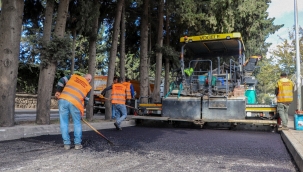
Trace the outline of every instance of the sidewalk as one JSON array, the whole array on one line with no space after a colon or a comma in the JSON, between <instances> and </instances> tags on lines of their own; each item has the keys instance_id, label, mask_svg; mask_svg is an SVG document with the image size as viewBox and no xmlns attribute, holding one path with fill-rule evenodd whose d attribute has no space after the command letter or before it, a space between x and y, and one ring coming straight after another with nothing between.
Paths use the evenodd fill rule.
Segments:
<instances>
[{"instance_id":1,"label":"sidewalk","mask_svg":"<svg viewBox=\"0 0 303 172\"><path fill-rule=\"evenodd\" d=\"M281 131L281 136L285 144L292 156L298 167L301 172L303 172L303 130L294 130L294 122L293 117L289 117L289 121L288 124L289 130L286 131L286 130Z\"/></svg>"},{"instance_id":2,"label":"sidewalk","mask_svg":"<svg viewBox=\"0 0 303 172\"><path fill-rule=\"evenodd\" d=\"M0 127L0 141L14 140L22 138L32 137L44 135L52 135L61 134L60 130L59 119L55 119L57 120L52 120L50 125L38 125L33 122L35 121L30 121L26 120L24 123L16 125L12 127ZM114 121L106 120L105 119L104 115L99 114L95 114L93 117L93 121L88 123L92 126L97 130L115 128L114 123ZM126 119L122 122L121 126L124 127L135 126L135 124L134 120L130 120L132 116L133 115L128 115ZM29 112L34 110L26 109L24 110L19 110L14 114L26 114L31 113ZM85 131L92 131L92 130L89 126L84 123L82 123L82 130ZM69 126L69 131L72 132L73 130L73 123L71 122ZM58 112L58 110L54 110L50 113L54 113Z\"/></svg>"},{"instance_id":3,"label":"sidewalk","mask_svg":"<svg viewBox=\"0 0 303 172\"><path fill-rule=\"evenodd\" d=\"M43 135L51 135L60 134L60 129L58 121L54 123L49 125L38 125L33 122L25 124L20 125L16 125L12 127L0 127L0 141L12 140L29 137L33 137ZM294 130L294 124L293 117L290 116L288 124L289 130L285 130L281 131L281 136L286 146L291 154L299 169L299 170L303 172L303 130ZM89 122L96 130L115 128L114 124L113 126L114 121L109 121L104 119L104 115L96 114L93 118L93 122ZM132 118L132 115L128 115L126 120L122 122L122 127L135 126L135 122ZM92 129L83 123L83 131L91 131ZM70 131L73 131L73 126L74 125L70 124ZM28 110L25 111L28 112Z\"/></svg>"}]
</instances>

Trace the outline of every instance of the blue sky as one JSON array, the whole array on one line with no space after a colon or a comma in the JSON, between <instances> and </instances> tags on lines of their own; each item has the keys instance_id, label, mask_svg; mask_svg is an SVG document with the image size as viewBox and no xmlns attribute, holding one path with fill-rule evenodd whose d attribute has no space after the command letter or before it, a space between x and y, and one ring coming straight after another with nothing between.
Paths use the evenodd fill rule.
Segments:
<instances>
[{"instance_id":1,"label":"blue sky","mask_svg":"<svg viewBox=\"0 0 303 172\"><path fill-rule=\"evenodd\" d=\"M270 18L276 17L275 18L274 24L278 25L283 24L285 25L273 35L270 35L266 42L269 42L273 44L270 48L270 50L275 48L277 44L281 44L281 41L278 36L278 35L282 38L288 38L288 32L291 31L295 23L294 14L294 0L272 0L272 3L269 4L269 7L267 11L269 15L269 19ZM302 27L303 27L303 0L297 0L298 14L298 25Z\"/></svg>"}]
</instances>

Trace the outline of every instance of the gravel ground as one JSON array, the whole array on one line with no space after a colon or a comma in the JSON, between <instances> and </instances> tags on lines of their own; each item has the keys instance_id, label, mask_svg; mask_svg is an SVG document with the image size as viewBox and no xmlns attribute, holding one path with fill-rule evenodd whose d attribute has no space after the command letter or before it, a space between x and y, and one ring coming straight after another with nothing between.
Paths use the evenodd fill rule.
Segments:
<instances>
[{"instance_id":1,"label":"gravel ground","mask_svg":"<svg viewBox=\"0 0 303 172\"><path fill-rule=\"evenodd\" d=\"M152 172L159 171L163 172L200 171L204 172L215 171L267 171L274 172L285 171L294 172L298 171L279 134L270 132L218 130L187 128L154 127L143 126L139 127L131 127L125 128L121 131L117 131L112 129L104 130L98 130L114 143L112 147L103 139L93 131L83 133L83 144L84 148L81 150L63 150L61 135L53 135L43 136L11 141L0 142L0 171L10 171L14 172L19 171L65 171L81 172L84 171L99 171L106 172L137 171Z\"/></svg>"}]
</instances>

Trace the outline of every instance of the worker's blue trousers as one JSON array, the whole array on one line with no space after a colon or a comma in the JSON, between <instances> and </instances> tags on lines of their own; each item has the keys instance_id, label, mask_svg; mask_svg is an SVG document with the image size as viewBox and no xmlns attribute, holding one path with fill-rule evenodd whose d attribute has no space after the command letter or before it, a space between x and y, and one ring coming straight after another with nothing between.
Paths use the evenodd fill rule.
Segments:
<instances>
[{"instance_id":1,"label":"worker's blue trousers","mask_svg":"<svg viewBox=\"0 0 303 172\"><path fill-rule=\"evenodd\" d=\"M70 145L71 143L69 133L69 114L71 114L73 120L74 126L74 144L81 144L82 140L82 132L81 115L80 110L73 105L73 104L66 100L62 99L60 99L58 103L59 105L60 124L60 128L63 140L63 143L66 145Z\"/></svg>"},{"instance_id":2,"label":"worker's blue trousers","mask_svg":"<svg viewBox=\"0 0 303 172\"><path fill-rule=\"evenodd\" d=\"M122 121L127 117L127 113L126 106L123 104L113 104L113 106L115 110L116 123L117 123L120 128L120 126Z\"/></svg>"}]
</instances>

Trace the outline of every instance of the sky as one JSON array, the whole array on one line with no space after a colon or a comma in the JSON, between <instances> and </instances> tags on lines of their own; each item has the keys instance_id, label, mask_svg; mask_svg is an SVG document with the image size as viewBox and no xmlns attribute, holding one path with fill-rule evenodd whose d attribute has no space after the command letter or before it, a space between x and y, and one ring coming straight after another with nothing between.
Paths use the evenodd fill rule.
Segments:
<instances>
[{"instance_id":1,"label":"sky","mask_svg":"<svg viewBox=\"0 0 303 172\"><path fill-rule=\"evenodd\" d=\"M269 18L275 18L274 23L276 25L284 24L284 27L283 27L277 31L274 35L270 35L265 42L272 43L272 45L270 48L270 50L275 48L277 44L281 44L282 41L279 39L278 35L282 38L287 39L288 37L288 32L291 31L295 24L294 13L294 1L296 0L270 0L272 1L269 5L269 7L267 11L269 15ZM297 0L298 18L298 25L302 27L303 27L303 0ZM271 54L267 54L268 57Z\"/></svg>"}]
</instances>

